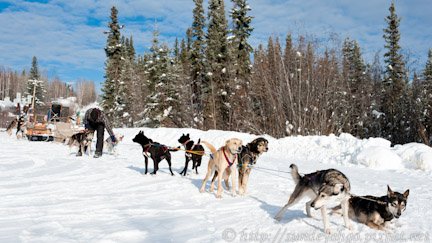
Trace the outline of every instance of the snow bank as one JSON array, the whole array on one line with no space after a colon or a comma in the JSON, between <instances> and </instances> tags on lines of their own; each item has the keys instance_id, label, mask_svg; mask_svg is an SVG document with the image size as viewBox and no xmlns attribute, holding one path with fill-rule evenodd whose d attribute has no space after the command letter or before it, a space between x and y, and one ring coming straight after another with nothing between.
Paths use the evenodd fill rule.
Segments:
<instances>
[{"instance_id":1,"label":"snow bank","mask_svg":"<svg viewBox=\"0 0 432 243\"><path fill-rule=\"evenodd\" d=\"M413 169L417 169L427 171L432 171L432 150L430 147L423 144L415 143L410 143L402 146L400 145L395 146L394 151L403 161L406 168Z\"/></svg>"},{"instance_id":2,"label":"snow bank","mask_svg":"<svg viewBox=\"0 0 432 243\"><path fill-rule=\"evenodd\" d=\"M413 143L391 147L391 142L382 138L378 138L358 139L349 134L342 134L339 136L332 135L326 136L306 136L288 137L277 140L275 145L271 144L270 148L293 155L293 159L302 158L307 158L312 161L318 161L325 164L335 164L349 166L359 166L366 167L378 170L392 170L415 169L427 171L432 171L432 148L422 144Z\"/></svg>"},{"instance_id":3,"label":"snow bank","mask_svg":"<svg viewBox=\"0 0 432 243\"><path fill-rule=\"evenodd\" d=\"M0 100L0 109L3 109L9 107L15 107L15 105L12 101L8 100Z\"/></svg>"}]
</instances>

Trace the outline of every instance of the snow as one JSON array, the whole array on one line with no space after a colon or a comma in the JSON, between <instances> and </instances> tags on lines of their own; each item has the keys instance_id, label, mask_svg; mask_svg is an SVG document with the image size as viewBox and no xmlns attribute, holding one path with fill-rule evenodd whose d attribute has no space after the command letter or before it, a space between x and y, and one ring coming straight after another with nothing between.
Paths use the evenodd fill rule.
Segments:
<instances>
[{"instance_id":1,"label":"snow","mask_svg":"<svg viewBox=\"0 0 432 243\"><path fill-rule=\"evenodd\" d=\"M199 193L199 188L207 167L208 157L204 157L198 176L190 171L186 177L169 175L167 162L161 162L157 176L143 175L144 167L141 147L130 140L140 129L113 129L117 133L125 135L123 142L118 146L118 155L105 154L97 160L89 156L75 157L76 150L58 143L31 142L10 137L4 132L0 133L0 242L211 242L222 242L232 236L235 242L257 241L268 242L283 242L288 241L347 242L346 237L358 240L352 242L393 242L394 237L404 237L405 242L430 242L432 210L428 210L432 196L432 148L415 143L391 147L389 141L381 138L358 139L348 134L324 136L300 136L277 139L264 135L269 141L269 152L261 156L250 177L248 195L232 197L229 191L224 191L222 199L217 199L211 192ZM314 218L306 218L304 207L305 200L293 206L279 223L272 219L287 199L295 186L288 172L290 163L296 163L301 174L328 168L340 169L350 179L353 195L385 195L388 184L396 191L403 192L410 189L407 208L386 234L376 231L355 222L353 231L344 228L342 217L335 215L329 217L334 234L327 237L322 230L323 226L319 211L312 211ZM170 146L179 146L177 139L184 133L190 133L192 140L203 139L219 147L229 138L238 137L246 143L258 136L228 131L169 128L142 128L148 136L154 140ZM172 152L173 171L181 171L184 166L184 151ZM154 168L150 162L150 172Z\"/></svg>"},{"instance_id":2,"label":"snow","mask_svg":"<svg viewBox=\"0 0 432 243\"><path fill-rule=\"evenodd\" d=\"M381 116L386 115L384 113L374 110L373 109L372 113L376 118L380 118Z\"/></svg>"},{"instance_id":3,"label":"snow","mask_svg":"<svg viewBox=\"0 0 432 243\"><path fill-rule=\"evenodd\" d=\"M8 100L0 100L0 109L4 109L8 107L15 107L15 105L12 101Z\"/></svg>"}]
</instances>

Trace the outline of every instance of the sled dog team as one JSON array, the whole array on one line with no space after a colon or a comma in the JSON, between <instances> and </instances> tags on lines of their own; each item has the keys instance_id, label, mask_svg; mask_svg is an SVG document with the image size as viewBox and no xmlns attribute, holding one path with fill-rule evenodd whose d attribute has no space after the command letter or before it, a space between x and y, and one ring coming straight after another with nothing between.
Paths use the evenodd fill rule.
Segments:
<instances>
[{"instance_id":1,"label":"sled dog team","mask_svg":"<svg viewBox=\"0 0 432 243\"><path fill-rule=\"evenodd\" d=\"M373 229L385 230L392 219L399 218L406 207L409 189L403 193L395 192L387 185L387 195L379 197L371 196L357 196L350 193L351 186L347 177L341 172L335 169L320 170L309 174L300 175L296 164L290 164L291 175L296 185L287 202L275 216L276 221L280 221L288 209L306 196L311 200L306 203L306 215L311 218L311 207L316 210L320 209L324 225L324 232L330 234L331 230L329 224L327 206L330 202L337 202L338 206L331 209L332 213L342 213L346 228L353 229L349 219L365 224ZM247 191L248 178L260 155L268 151L268 140L262 137L257 138L245 145L239 138L232 138L226 141L224 145L217 149L211 144L200 140L196 143L190 139L190 134L183 134L178 140L181 146L173 148L154 141L146 136L142 130L131 140L141 145L145 163L145 175L148 171L148 159L151 158L153 162L153 175L158 171L160 162L165 159L168 163L170 174L174 175L171 168L171 153L181 149L185 151L185 168L179 173L185 177L189 162L192 162L192 168L198 175L198 168L201 164L205 150L201 144L205 145L211 152L206 174L199 191L204 192L208 181L211 177L210 192L214 192L214 182L218 182L216 197L221 199L223 190L222 179L227 190L231 190L232 195L235 196L237 187L240 195L244 195ZM93 133L81 132L71 136L69 146L77 145L79 149L78 153L89 151L93 137ZM115 147L125 136L116 134L113 140L111 136L103 142L108 151L116 153ZM228 185L231 177L232 186Z\"/></svg>"},{"instance_id":2,"label":"sled dog team","mask_svg":"<svg viewBox=\"0 0 432 243\"><path fill-rule=\"evenodd\" d=\"M399 218L406 207L409 189L403 193L395 192L387 185L387 195L379 197L371 196L355 196L350 193L351 187L349 180L343 173L335 169L321 170L301 176L296 165L291 163L291 175L296 185L288 201L274 217L279 222L289 208L306 196L311 200L306 203L306 210L307 216L311 217L311 207L317 210L320 209L324 225L324 233L331 234L326 205L332 202L336 202L340 205L332 209L332 213L341 213L346 227L351 230L352 226L349 219L365 224L373 229L384 230L390 221L395 218ZM247 190L248 179L252 169L260 155L268 151L268 140L260 137L252 141L244 146L242 140L235 138L228 139L218 150L212 144L200 140L196 143L190 139L189 134L183 134L178 140L185 150L185 167L179 174L186 175L188 164L192 160L192 168L198 174L197 168L201 165L204 148L201 144L205 145L211 152L206 174L199 191L204 193L208 179L212 178L209 192L213 192L216 179L218 183L216 197L221 199L223 190L222 178L227 190L231 190L232 195L236 196L237 180L239 194L244 195ZM145 163L145 175L148 171L148 158L152 158L154 165L154 171L150 174L156 174L160 162L164 159L168 162L170 173L174 175L171 169L171 157L170 152L177 151L182 147L172 148L156 142L149 138L141 131L132 140L142 146ZM232 183L231 188L229 184L230 178Z\"/></svg>"}]
</instances>

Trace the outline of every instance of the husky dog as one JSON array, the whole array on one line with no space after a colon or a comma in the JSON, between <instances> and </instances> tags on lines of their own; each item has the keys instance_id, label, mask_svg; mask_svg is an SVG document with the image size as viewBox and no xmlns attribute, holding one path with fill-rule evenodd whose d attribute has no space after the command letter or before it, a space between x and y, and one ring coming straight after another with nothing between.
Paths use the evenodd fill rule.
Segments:
<instances>
[{"instance_id":1,"label":"husky dog","mask_svg":"<svg viewBox=\"0 0 432 243\"><path fill-rule=\"evenodd\" d=\"M147 174L148 168L148 157L152 158L154 165L154 171L150 174L156 174L159 168L159 164L164 158L168 163L170 172L173 177L174 175L171 169L171 156L170 152L174 152L178 149L172 149L167 146L161 144L156 142L144 135L144 131L140 131L132 140L132 141L141 145L143 150L142 153L145 159L145 174Z\"/></svg>"},{"instance_id":2,"label":"husky dog","mask_svg":"<svg viewBox=\"0 0 432 243\"><path fill-rule=\"evenodd\" d=\"M16 117L15 120L14 118L8 126L6 130L9 136L13 135L12 134L12 130L17 126L18 120Z\"/></svg>"},{"instance_id":3,"label":"husky dog","mask_svg":"<svg viewBox=\"0 0 432 243\"><path fill-rule=\"evenodd\" d=\"M115 134L116 141L114 143L111 138L112 137L108 137L108 138L104 140L104 147L108 149L106 150L111 154L117 155L117 151L116 146L123 140L124 136L124 135L119 134Z\"/></svg>"},{"instance_id":4,"label":"husky dog","mask_svg":"<svg viewBox=\"0 0 432 243\"><path fill-rule=\"evenodd\" d=\"M16 135L18 139L23 138L25 136L26 130L26 123L24 117L25 116L20 116L17 121L17 128Z\"/></svg>"},{"instance_id":5,"label":"husky dog","mask_svg":"<svg viewBox=\"0 0 432 243\"><path fill-rule=\"evenodd\" d=\"M198 173L197 168L201 165L203 154L204 156L204 148L200 143L200 139L195 145L194 141L190 140L190 136L189 133L187 134L182 134L182 135L178 140L178 142L182 144L187 152L185 154L185 165L184 169L180 172L181 175L186 176L186 174L188 166L189 161L192 160L192 171L194 168L197 175Z\"/></svg>"},{"instance_id":6,"label":"husky dog","mask_svg":"<svg viewBox=\"0 0 432 243\"><path fill-rule=\"evenodd\" d=\"M358 222L365 224L370 227L374 229L383 230L385 229L385 223L390 221L394 218L399 218L402 212L406 209L407 199L409 194L409 190L406 190L403 194L398 192L393 192L388 185L388 190L387 195L379 197L371 196L361 196L363 197L354 196L349 199L349 218Z\"/></svg>"},{"instance_id":7,"label":"husky dog","mask_svg":"<svg viewBox=\"0 0 432 243\"><path fill-rule=\"evenodd\" d=\"M79 147L79 149L76 155L77 156L82 156L83 152L88 154L89 156L91 153L91 144L95 133L86 131L82 131L72 135L72 136L68 141L69 148L75 145Z\"/></svg>"},{"instance_id":8,"label":"husky dog","mask_svg":"<svg viewBox=\"0 0 432 243\"><path fill-rule=\"evenodd\" d=\"M350 229L353 229L348 218L348 200L350 196L350 183L347 177L341 172L335 169L330 169L318 171L302 176L298 173L298 167L294 164L290 164L291 174L296 184L295 188L288 201L277 214L275 217L276 220L280 221L287 209L296 203L305 196L309 197L311 200L306 203L306 211L308 216L311 217L310 208L319 209L320 208L324 224L324 232L330 235L331 231L329 224L327 213L326 204L332 199L341 203L342 213L344 218L345 226Z\"/></svg>"}]
</instances>

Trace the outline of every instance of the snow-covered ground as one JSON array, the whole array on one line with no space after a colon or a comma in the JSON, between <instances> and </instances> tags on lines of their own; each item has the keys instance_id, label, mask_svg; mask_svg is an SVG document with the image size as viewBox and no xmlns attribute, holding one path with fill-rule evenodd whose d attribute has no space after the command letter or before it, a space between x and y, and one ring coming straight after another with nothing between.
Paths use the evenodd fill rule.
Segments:
<instances>
[{"instance_id":1,"label":"snow-covered ground","mask_svg":"<svg viewBox=\"0 0 432 243\"><path fill-rule=\"evenodd\" d=\"M293 242L430 242L432 235L432 212L430 208L432 197L432 148L419 144L409 144L392 148L387 140L379 139L359 140L347 134L331 136L289 137L281 139L266 137L269 141L269 152L261 156L251 175L248 195L232 197L226 190L220 200L209 192L199 193L199 187L206 170L208 158L205 158L198 175L191 172L185 177L169 175L167 163L162 161L157 176L143 175L144 165L140 146L130 141L140 129L114 129L126 135L123 143L118 146L118 156L104 154L102 158L96 159L86 156L75 158L75 151L61 144L19 140L0 132L0 242L225 242ZM324 235L320 212L312 212L315 218L306 218L303 200L288 211L281 222L276 222L273 217L288 198L295 185L287 172L291 163L296 163L301 173L308 173L320 169L335 168L340 170L350 178L353 195L385 195L387 185L400 192L410 189L407 208L402 217L395 221L394 228L385 234L356 223L352 232L343 227L342 216L329 216L334 235ZM247 143L258 136L253 135L222 131L203 131L192 129L145 129L145 134L154 140L172 146L179 146L177 139L184 133L190 133L193 140L204 139L219 147L227 138L238 137ZM173 170L179 172L184 167L184 152L173 152ZM154 168L150 162L150 172Z\"/></svg>"}]
</instances>

